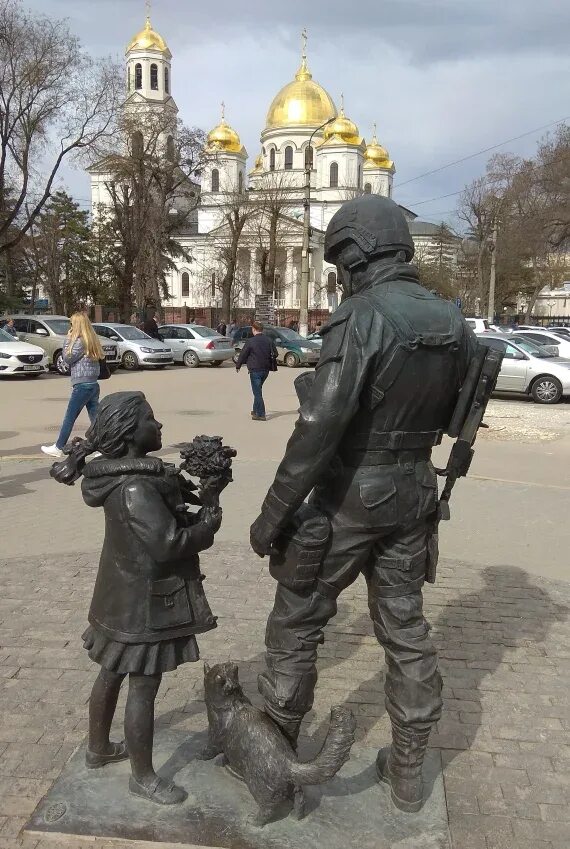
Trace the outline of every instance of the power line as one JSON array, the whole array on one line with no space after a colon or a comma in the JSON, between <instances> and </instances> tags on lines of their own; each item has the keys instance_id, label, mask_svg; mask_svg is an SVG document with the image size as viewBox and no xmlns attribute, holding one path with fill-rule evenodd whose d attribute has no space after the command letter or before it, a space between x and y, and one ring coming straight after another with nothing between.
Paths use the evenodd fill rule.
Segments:
<instances>
[{"instance_id":1,"label":"power line","mask_svg":"<svg viewBox=\"0 0 570 849\"><path fill-rule=\"evenodd\" d=\"M469 160L478 156L496 149L504 145L523 138L545 129L562 123L570 119L570 115L557 120L499 143L483 149L454 161L438 168L431 170L401 183L394 184L394 188L403 186L420 179L440 172L448 168Z\"/></svg>"}]
</instances>

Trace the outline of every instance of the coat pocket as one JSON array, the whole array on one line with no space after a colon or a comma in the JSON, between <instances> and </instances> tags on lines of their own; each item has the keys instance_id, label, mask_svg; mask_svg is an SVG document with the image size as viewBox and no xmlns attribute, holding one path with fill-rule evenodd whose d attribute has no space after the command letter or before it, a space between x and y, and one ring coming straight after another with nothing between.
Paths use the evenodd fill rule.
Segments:
<instances>
[{"instance_id":1,"label":"coat pocket","mask_svg":"<svg viewBox=\"0 0 570 849\"><path fill-rule=\"evenodd\" d=\"M149 627L154 630L169 629L193 623L193 616L185 580L177 575L162 579L152 581L150 587Z\"/></svg>"},{"instance_id":2,"label":"coat pocket","mask_svg":"<svg viewBox=\"0 0 570 849\"><path fill-rule=\"evenodd\" d=\"M375 526L389 526L397 524L397 489L392 477L385 477L378 480L370 481L361 481L359 485L360 499L370 516L371 523Z\"/></svg>"}]
</instances>

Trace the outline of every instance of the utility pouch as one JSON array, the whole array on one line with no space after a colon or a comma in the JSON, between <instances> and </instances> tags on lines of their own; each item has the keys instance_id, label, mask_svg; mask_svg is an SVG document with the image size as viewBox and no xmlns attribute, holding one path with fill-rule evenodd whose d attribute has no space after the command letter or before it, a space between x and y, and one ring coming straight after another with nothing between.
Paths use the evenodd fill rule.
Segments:
<instances>
[{"instance_id":1,"label":"utility pouch","mask_svg":"<svg viewBox=\"0 0 570 849\"><path fill-rule=\"evenodd\" d=\"M151 581L150 588L149 627L154 630L169 629L192 623L193 617L185 581L176 575L167 578Z\"/></svg>"},{"instance_id":2,"label":"utility pouch","mask_svg":"<svg viewBox=\"0 0 570 849\"><path fill-rule=\"evenodd\" d=\"M439 535L438 533L439 519L436 519L430 527L426 540L426 549L427 553L426 560L426 568L425 579L427 583L435 584L436 580L436 575L439 556Z\"/></svg>"},{"instance_id":3,"label":"utility pouch","mask_svg":"<svg viewBox=\"0 0 570 849\"><path fill-rule=\"evenodd\" d=\"M298 592L309 591L313 588L320 572L330 537L330 523L326 517L309 504L303 504L295 514L289 524L281 533L273 545L269 563L269 570L272 577L285 587Z\"/></svg>"}]
</instances>

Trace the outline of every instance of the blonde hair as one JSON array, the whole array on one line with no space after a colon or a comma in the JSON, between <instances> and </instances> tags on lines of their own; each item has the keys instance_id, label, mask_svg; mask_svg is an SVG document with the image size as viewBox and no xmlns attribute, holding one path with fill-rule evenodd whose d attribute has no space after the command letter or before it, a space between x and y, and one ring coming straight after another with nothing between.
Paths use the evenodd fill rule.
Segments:
<instances>
[{"instance_id":1,"label":"blonde hair","mask_svg":"<svg viewBox=\"0 0 570 849\"><path fill-rule=\"evenodd\" d=\"M85 356L93 360L103 360L105 356L100 342L87 315L81 312L76 312L71 317L70 345L73 345L76 340L81 338L85 351Z\"/></svg>"}]
</instances>

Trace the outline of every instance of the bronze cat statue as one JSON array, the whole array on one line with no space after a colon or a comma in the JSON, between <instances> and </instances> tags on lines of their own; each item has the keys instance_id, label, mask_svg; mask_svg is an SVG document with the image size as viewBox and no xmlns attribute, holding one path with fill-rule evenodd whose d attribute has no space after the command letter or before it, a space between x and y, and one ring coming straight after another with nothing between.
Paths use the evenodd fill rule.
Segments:
<instances>
[{"instance_id":1,"label":"bronze cat statue","mask_svg":"<svg viewBox=\"0 0 570 849\"><path fill-rule=\"evenodd\" d=\"M204 665L205 697L209 723L209 743L201 758L207 760L223 754L229 769L243 779L260 809L254 824L261 826L292 811L300 819L304 814L303 786L321 784L331 779L348 759L353 742L356 723L352 710L339 706L332 708L330 726L321 750L312 762L300 763L291 745L278 726L265 713L253 706L244 693L239 682L237 664L229 662L211 667Z\"/></svg>"}]
</instances>

